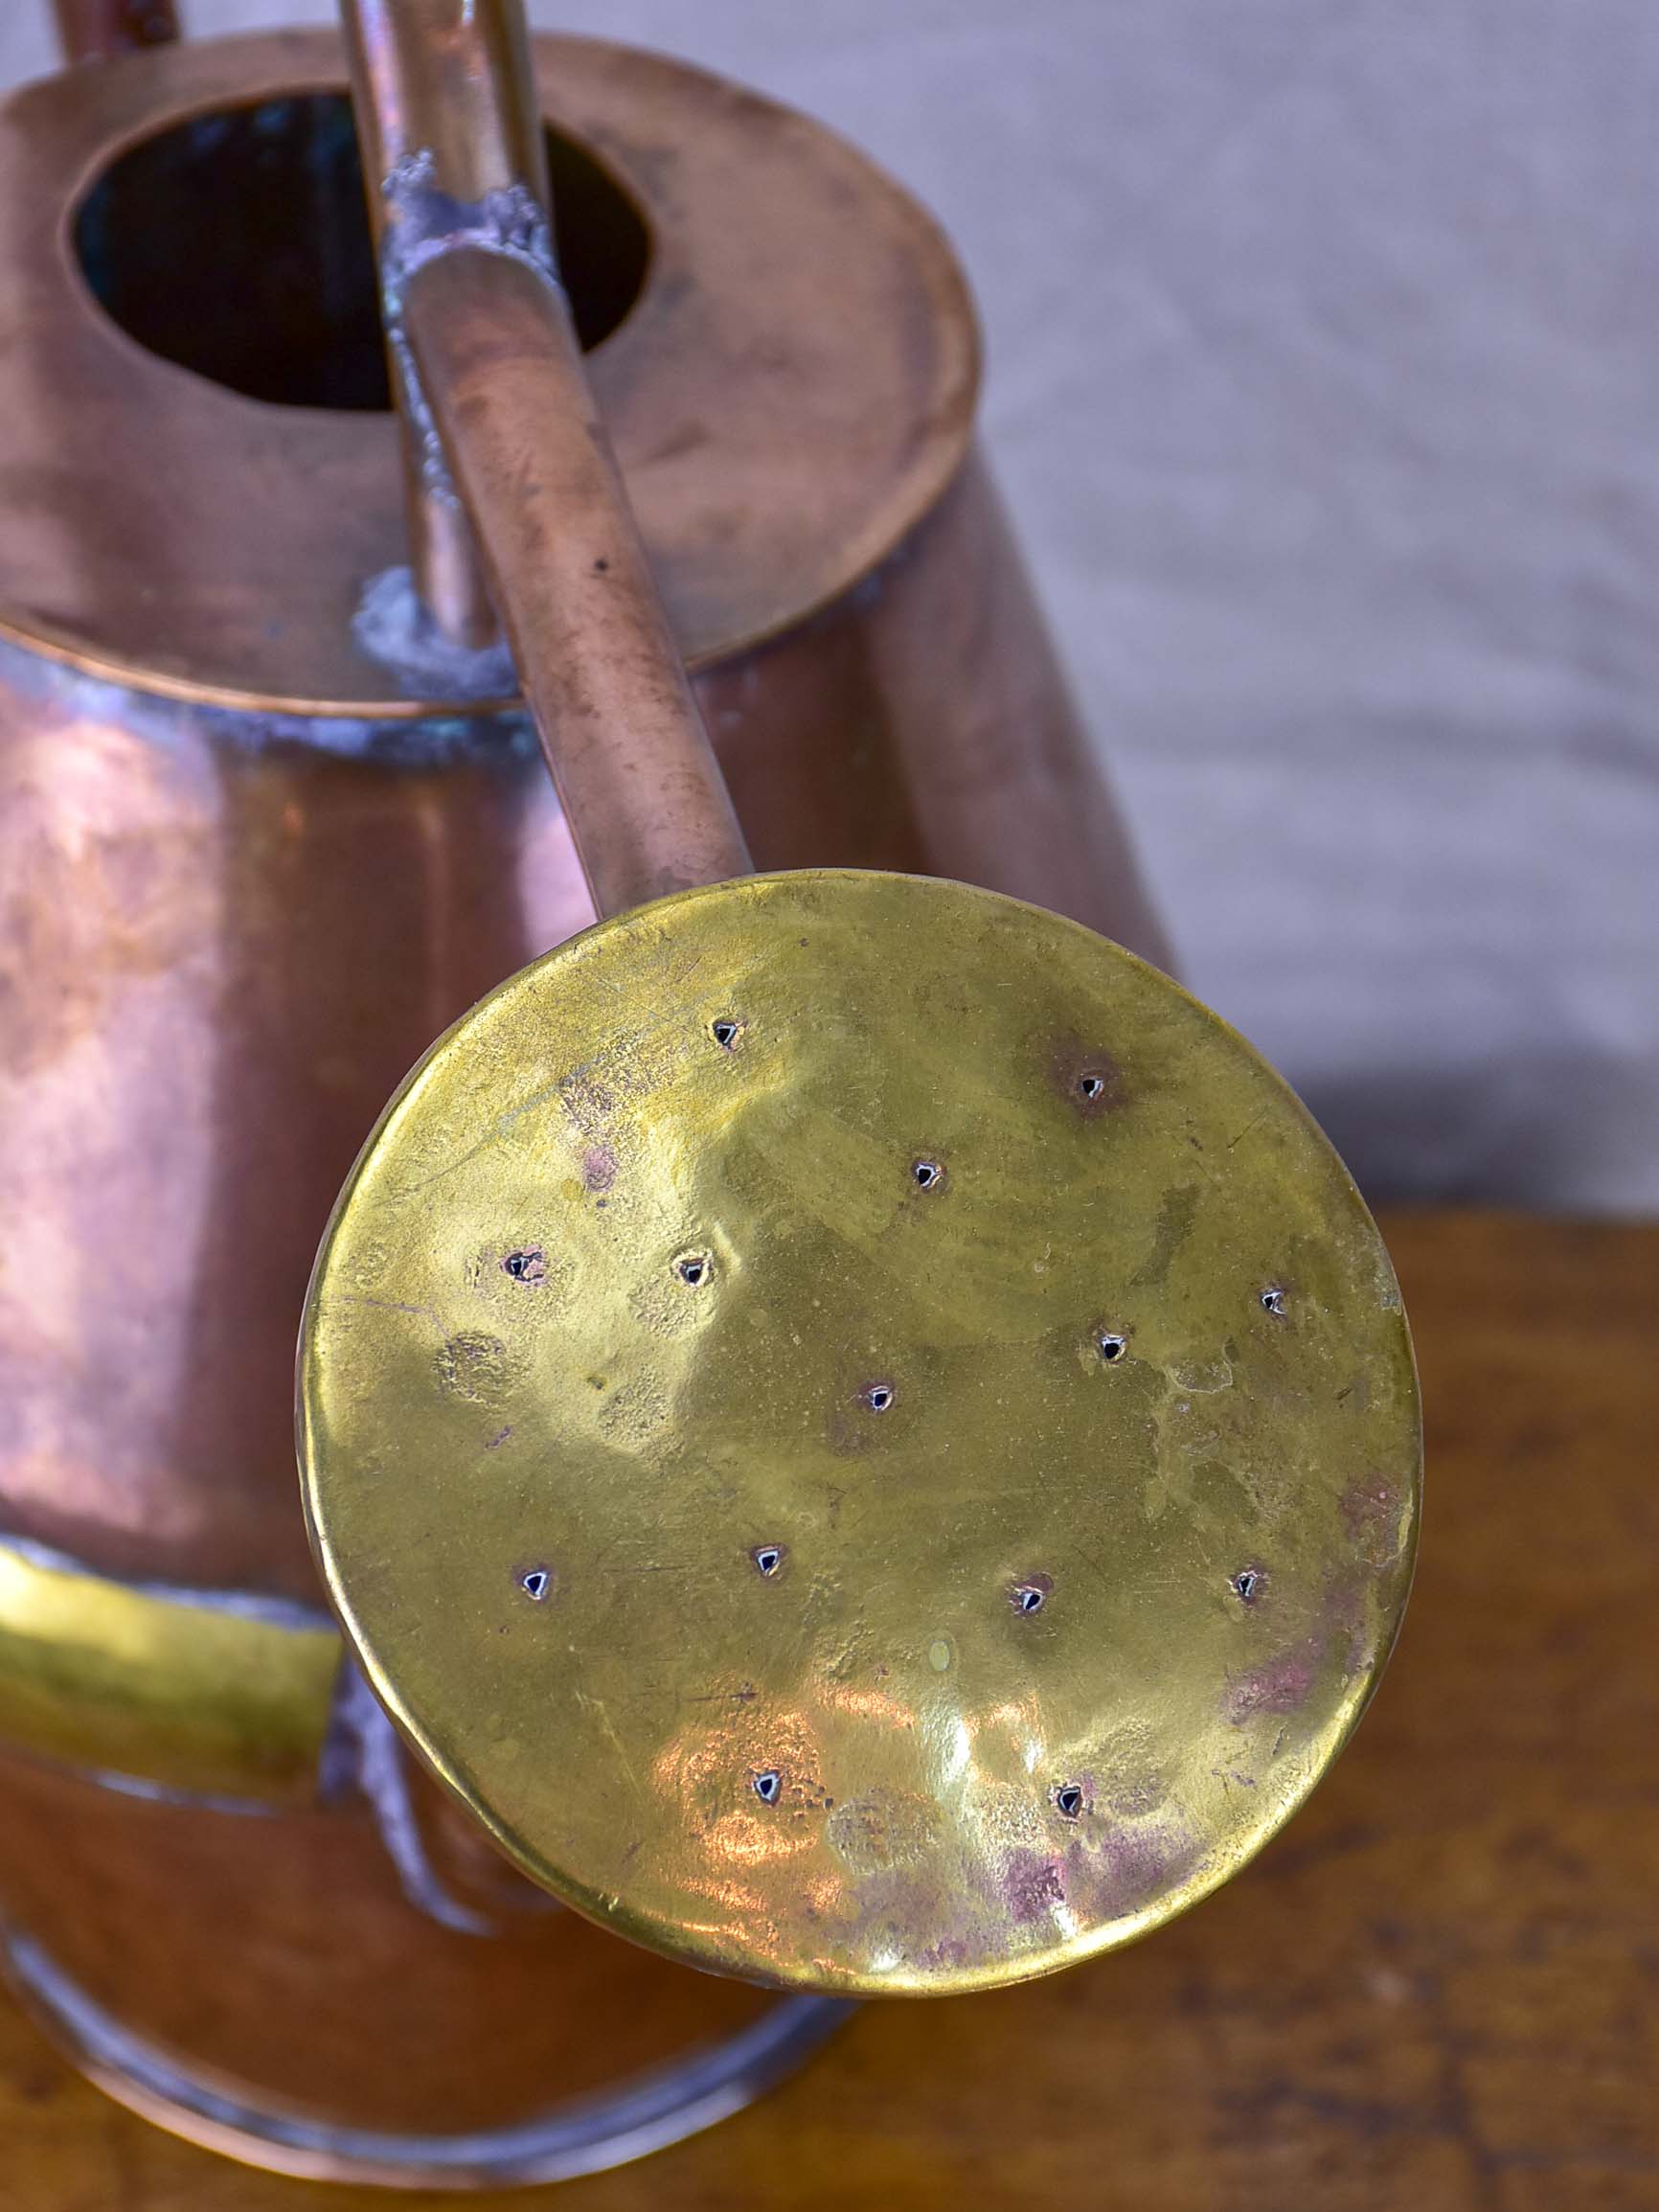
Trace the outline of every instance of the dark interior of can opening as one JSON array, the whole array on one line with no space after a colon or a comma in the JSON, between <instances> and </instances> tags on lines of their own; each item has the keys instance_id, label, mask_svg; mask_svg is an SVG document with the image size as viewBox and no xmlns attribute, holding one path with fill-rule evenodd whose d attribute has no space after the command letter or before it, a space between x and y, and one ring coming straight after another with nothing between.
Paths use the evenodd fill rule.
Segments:
<instances>
[{"instance_id":1,"label":"dark interior of can opening","mask_svg":"<svg viewBox=\"0 0 1659 2212\"><path fill-rule=\"evenodd\" d=\"M375 412L391 404L360 161L350 100L341 93L306 93L194 117L130 147L101 174L77 210L73 242L92 294L122 330L149 352L254 399L280 404ZM580 145L550 130L547 135L558 258L581 344L590 351L619 327L641 294L649 258L649 232L637 203Z\"/></svg>"}]
</instances>

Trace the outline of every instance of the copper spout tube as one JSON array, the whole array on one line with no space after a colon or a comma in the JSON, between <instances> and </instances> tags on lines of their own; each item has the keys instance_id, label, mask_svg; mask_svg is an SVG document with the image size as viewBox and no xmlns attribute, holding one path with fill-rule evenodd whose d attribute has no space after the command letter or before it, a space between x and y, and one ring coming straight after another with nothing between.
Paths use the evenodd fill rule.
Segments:
<instances>
[{"instance_id":1,"label":"copper spout tube","mask_svg":"<svg viewBox=\"0 0 1659 2212\"><path fill-rule=\"evenodd\" d=\"M397 155L378 196L383 276L408 437L421 455L427 495L470 523L487 587L501 615L598 914L605 917L670 892L749 872L749 854L649 573L647 557L583 371L578 340L553 262L544 158L529 90L525 17L514 0L348 0L354 93L365 145Z\"/></svg>"},{"instance_id":2,"label":"copper spout tube","mask_svg":"<svg viewBox=\"0 0 1659 2212\"><path fill-rule=\"evenodd\" d=\"M460 207L482 207L492 194L519 194L546 214L549 196L544 144L534 96L523 8L487 0L346 0L343 9L372 230L388 266L388 235L410 179L424 171L432 191ZM408 387L409 364L398 338L398 321L395 280L386 288L391 376L402 423L406 514L415 588L435 629L452 645L479 650L493 642L500 630L470 523L420 425L420 403Z\"/></svg>"},{"instance_id":3,"label":"copper spout tube","mask_svg":"<svg viewBox=\"0 0 1659 2212\"><path fill-rule=\"evenodd\" d=\"M403 308L424 396L477 534L524 686L598 913L605 917L673 891L745 874L752 863L650 576L646 556L588 387L563 296L537 271L497 253L459 250L431 260L410 280Z\"/></svg>"}]
</instances>

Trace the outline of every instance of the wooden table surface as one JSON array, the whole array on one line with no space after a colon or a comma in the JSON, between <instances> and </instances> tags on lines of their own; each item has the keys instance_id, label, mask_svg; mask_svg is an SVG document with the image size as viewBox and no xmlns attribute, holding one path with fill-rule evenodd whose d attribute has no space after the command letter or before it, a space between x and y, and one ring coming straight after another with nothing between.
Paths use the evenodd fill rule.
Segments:
<instances>
[{"instance_id":1,"label":"wooden table surface","mask_svg":"<svg viewBox=\"0 0 1659 2212\"><path fill-rule=\"evenodd\" d=\"M1429 1500L1416 1593L1399 1651L1357 1739L1311 1804L1245 1875L1174 1927L1118 1957L1002 1995L868 2008L808 2069L750 2111L693 2141L606 2178L515 2196L527 2212L625 2212L650 2204L723 2212L754 2207L1132 2207L1141 2212L1537 2212L1659 2205L1659 1230L1424 1214L1387 1222L1417 1332L1428 1412ZM0 1998L0 2207L5 2212L357 2212L397 2199L252 2174L156 2133L77 2080Z\"/></svg>"}]
</instances>

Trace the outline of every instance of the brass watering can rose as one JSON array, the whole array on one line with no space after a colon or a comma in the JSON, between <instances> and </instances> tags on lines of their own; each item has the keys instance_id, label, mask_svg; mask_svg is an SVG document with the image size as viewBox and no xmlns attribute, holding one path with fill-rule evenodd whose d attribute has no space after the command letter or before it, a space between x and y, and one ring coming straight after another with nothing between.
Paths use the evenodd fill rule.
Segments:
<instances>
[{"instance_id":1,"label":"brass watering can rose","mask_svg":"<svg viewBox=\"0 0 1659 2212\"><path fill-rule=\"evenodd\" d=\"M686 893L595 928L511 979L439 1043L394 1102L349 1185L318 1264L301 1357L302 1448L319 1553L350 1636L407 1737L530 1875L618 1930L694 1963L783 1985L861 1992L960 1990L1023 1978L1141 1935L1235 1873L1303 1800L1355 1723L1393 1638L1409 1582L1417 1483L1417 1399L1404 1315L1378 1237L1338 1160L1282 1082L1227 1028L1157 972L1074 924L989 894L920 878L826 872L761 878Z\"/></svg>"},{"instance_id":2,"label":"brass watering can rose","mask_svg":"<svg viewBox=\"0 0 1659 2212\"><path fill-rule=\"evenodd\" d=\"M1406 1603L1416 1530L1420 1438L1410 1339L1387 1255L1343 1167L1293 1095L1239 1037L1159 972L1084 928L1002 896L933 879L829 869L752 878L584 391L555 280L461 225L399 300L411 371L468 517L604 920L506 982L435 1045L391 1103L346 1188L318 1258L300 1348L299 1436L308 1520L334 1605L375 1688L416 1749L524 1871L581 1912L680 1960L782 1987L856 1994L954 1992L1024 1979L1143 1935L1236 1873L1299 1806L1355 1726ZM425 36L413 8L393 28L406 82Z\"/></svg>"}]
</instances>

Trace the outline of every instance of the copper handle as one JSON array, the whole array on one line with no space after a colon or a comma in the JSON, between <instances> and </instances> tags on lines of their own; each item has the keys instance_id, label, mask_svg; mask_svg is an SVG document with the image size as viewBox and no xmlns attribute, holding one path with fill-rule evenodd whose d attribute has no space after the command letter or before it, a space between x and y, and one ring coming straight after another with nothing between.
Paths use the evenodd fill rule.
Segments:
<instances>
[{"instance_id":1,"label":"copper handle","mask_svg":"<svg viewBox=\"0 0 1659 2212\"><path fill-rule=\"evenodd\" d=\"M416 547L426 546L424 583L431 598L491 598L504 625L598 912L606 916L677 890L747 873L750 857L649 573L648 563L589 386L552 250L543 140L532 90L521 0L347 0L354 95L380 245L385 306L407 435L421 482ZM454 562L475 543L480 575L462 577Z\"/></svg>"}]
</instances>

